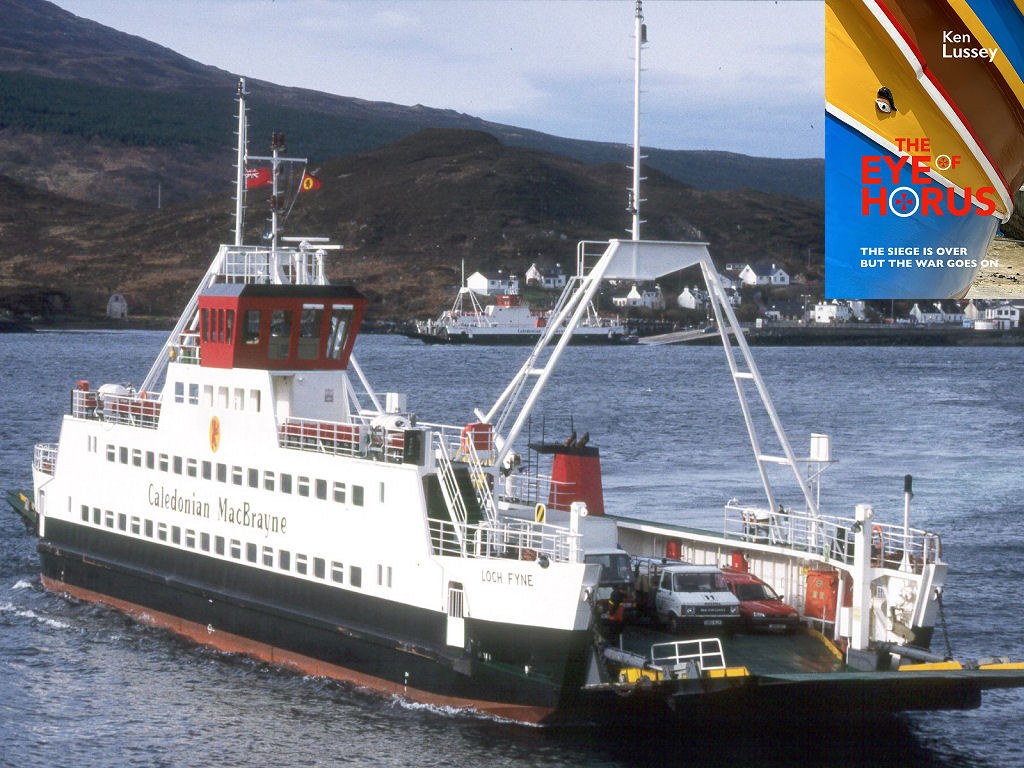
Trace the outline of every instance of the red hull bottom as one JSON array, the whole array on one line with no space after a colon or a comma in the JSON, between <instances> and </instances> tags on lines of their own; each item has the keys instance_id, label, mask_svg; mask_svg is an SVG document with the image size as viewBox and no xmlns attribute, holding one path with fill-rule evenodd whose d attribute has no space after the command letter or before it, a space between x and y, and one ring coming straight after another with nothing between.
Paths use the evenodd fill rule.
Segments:
<instances>
[{"instance_id":1,"label":"red hull bottom","mask_svg":"<svg viewBox=\"0 0 1024 768\"><path fill-rule=\"evenodd\" d=\"M309 675L334 679L412 702L434 706L471 710L498 718L530 724L540 724L554 713L554 709L510 704L498 702L445 696L405 686L253 640L182 619L178 617L62 582L42 575L42 585L52 591L64 593L82 601L107 605L129 616L140 623L168 630L201 645L220 651L239 654Z\"/></svg>"}]
</instances>

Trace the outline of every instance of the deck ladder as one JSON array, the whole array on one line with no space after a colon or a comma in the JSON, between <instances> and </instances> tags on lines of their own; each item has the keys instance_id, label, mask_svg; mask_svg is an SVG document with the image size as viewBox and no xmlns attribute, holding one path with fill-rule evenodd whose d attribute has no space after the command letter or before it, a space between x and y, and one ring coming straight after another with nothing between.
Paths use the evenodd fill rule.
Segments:
<instances>
[{"instance_id":1,"label":"deck ladder","mask_svg":"<svg viewBox=\"0 0 1024 768\"><path fill-rule=\"evenodd\" d=\"M468 519L465 503L459 488L451 458L444 440L440 433L434 432L434 445L437 462L437 474L441 491L453 523L453 527L460 544L464 544L465 527Z\"/></svg>"}]
</instances>

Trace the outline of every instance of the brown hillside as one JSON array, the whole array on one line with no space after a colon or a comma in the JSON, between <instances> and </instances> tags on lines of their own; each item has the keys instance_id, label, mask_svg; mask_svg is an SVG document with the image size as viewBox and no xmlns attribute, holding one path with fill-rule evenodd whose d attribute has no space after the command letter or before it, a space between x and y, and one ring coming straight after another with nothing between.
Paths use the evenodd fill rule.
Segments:
<instances>
[{"instance_id":1,"label":"brown hillside","mask_svg":"<svg viewBox=\"0 0 1024 768\"><path fill-rule=\"evenodd\" d=\"M487 134L470 131L427 129L379 150L330 161L319 168L322 189L301 194L285 227L289 235L327 235L346 248L332 263L332 277L353 281L371 298L370 317L396 319L436 314L450 299L463 258L469 271L502 266L521 272L538 258L573 265L576 240L625 236L627 171L620 166L594 166L533 150L506 147ZM115 289L134 296L136 313L174 314L179 311L221 242L231 239L233 203L229 195L216 195L156 212L89 216L91 209L78 207L17 237L5 238L0 295L42 286L69 293L79 312L98 312ZM718 261L746 259L793 261L809 248L820 257L823 242L822 205L750 191L710 192L695 190L653 173L646 187L645 237L675 239L707 238ZM263 225L262 202L250 196L247 242L256 242ZM15 190L11 205L20 204Z\"/></svg>"}]
</instances>

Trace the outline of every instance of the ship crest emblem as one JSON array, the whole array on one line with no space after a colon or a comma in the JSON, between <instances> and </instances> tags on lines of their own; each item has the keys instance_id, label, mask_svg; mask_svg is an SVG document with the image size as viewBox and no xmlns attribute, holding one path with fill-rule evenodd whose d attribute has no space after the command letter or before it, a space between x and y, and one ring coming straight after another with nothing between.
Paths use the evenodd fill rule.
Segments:
<instances>
[{"instance_id":1,"label":"ship crest emblem","mask_svg":"<svg viewBox=\"0 0 1024 768\"><path fill-rule=\"evenodd\" d=\"M213 416L210 421L209 430L209 440L211 449L213 452L217 452L220 443L221 435L221 429L219 420L217 416Z\"/></svg>"}]
</instances>

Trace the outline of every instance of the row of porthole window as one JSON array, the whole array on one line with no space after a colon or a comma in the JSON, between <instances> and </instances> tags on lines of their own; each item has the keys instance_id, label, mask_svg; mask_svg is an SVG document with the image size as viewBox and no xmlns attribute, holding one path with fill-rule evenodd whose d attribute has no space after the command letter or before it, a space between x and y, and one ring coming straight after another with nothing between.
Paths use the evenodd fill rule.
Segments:
<instances>
[{"instance_id":1,"label":"row of porthole window","mask_svg":"<svg viewBox=\"0 0 1024 768\"><path fill-rule=\"evenodd\" d=\"M127 532L191 549L249 562L281 570L341 584L345 584L345 567L341 562L331 561L329 571L326 558L314 557L310 558L305 554L295 553L293 557L290 551L242 541L191 529L138 517L128 515L85 505L81 505L81 520L87 523ZM377 565L377 581L379 586L392 587L392 566ZM350 565L348 569L348 582L351 587L362 588L362 567Z\"/></svg>"},{"instance_id":2,"label":"row of porthole window","mask_svg":"<svg viewBox=\"0 0 1024 768\"><path fill-rule=\"evenodd\" d=\"M324 479L299 475L294 478L292 474L247 468L204 460L200 462L193 458L186 458L110 444L106 444L106 457L108 461L166 472L225 483L270 491L278 490L282 493L289 494L295 493L303 498L313 496L322 500L330 499L338 503L350 503L354 506L363 506L365 494L363 485L351 485L351 499L348 498L346 483L337 481L329 482ZM383 488L381 494L383 500Z\"/></svg>"}]
</instances>

